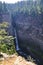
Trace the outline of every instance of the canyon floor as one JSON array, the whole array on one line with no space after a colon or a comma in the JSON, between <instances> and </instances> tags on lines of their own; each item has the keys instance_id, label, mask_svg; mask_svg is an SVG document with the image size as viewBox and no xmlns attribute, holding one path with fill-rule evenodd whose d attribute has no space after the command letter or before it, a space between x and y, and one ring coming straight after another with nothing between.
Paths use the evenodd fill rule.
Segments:
<instances>
[{"instance_id":1,"label":"canyon floor","mask_svg":"<svg viewBox=\"0 0 43 65\"><path fill-rule=\"evenodd\" d=\"M26 61L23 57L15 55L15 54L11 56L9 56L5 54L3 54L4 56L4 58L0 58L3 60L0 60L0 65L37 65L35 63L28 61Z\"/></svg>"}]
</instances>

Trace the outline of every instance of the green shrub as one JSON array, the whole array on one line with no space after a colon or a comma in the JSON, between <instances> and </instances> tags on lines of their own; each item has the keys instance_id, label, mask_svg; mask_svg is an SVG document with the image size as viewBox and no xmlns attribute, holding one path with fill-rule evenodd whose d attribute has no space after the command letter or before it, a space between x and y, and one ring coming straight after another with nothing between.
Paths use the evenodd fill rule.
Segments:
<instances>
[{"instance_id":1,"label":"green shrub","mask_svg":"<svg viewBox=\"0 0 43 65\"><path fill-rule=\"evenodd\" d=\"M9 54L14 54L16 52L14 42L14 38L15 37L8 35L8 31L5 30L10 27L7 25L10 25L6 22L4 22L0 24L1 25L0 28L0 52L1 52Z\"/></svg>"}]
</instances>

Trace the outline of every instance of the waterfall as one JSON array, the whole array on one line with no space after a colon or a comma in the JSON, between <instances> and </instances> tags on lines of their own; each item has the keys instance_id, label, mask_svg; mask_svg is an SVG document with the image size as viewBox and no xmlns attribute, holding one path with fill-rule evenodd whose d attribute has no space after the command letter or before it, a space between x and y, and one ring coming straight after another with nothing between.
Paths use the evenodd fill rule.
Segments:
<instances>
[{"instance_id":1,"label":"waterfall","mask_svg":"<svg viewBox=\"0 0 43 65\"><path fill-rule=\"evenodd\" d=\"M16 51L19 52L17 53L26 58L27 58L27 54L23 52L19 46L18 42L17 35L16 29L14 29L16 39L15 40Z\"/></svg>"},{"instance_id":2,"label":"waterfall","mask_svg":"<svg viewBox=\"0 0 43 65\"><path fill-rule=\"evenodd\" d=\"M16 50L19 51L20 50L17 38L16 29L14 29L16 40L15 39L16 43Z\"/></svg>"}]
</instances>

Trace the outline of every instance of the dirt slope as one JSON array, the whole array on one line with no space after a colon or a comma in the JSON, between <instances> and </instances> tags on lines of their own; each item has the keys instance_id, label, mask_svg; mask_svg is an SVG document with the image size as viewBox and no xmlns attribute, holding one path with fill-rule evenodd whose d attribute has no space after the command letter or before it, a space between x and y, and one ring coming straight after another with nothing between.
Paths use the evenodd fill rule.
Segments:
<instances>
[{"instance_id":1,"label":"dirt slope","mask_svg":"<svg viewBox=\"0 0 43 65\"><path fill-rule=\"evenodd\" d=\"M1 62L0 60L0 65L37 65L31 62L26 61L25 59L20 56L13 55L11 56L4 56L4 58Z\"/></svg>"}]
</instances>

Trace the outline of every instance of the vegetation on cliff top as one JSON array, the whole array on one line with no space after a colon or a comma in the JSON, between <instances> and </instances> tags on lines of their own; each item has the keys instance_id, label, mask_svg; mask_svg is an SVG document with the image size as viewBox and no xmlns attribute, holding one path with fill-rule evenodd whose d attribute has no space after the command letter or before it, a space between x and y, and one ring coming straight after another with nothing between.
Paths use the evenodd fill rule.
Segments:
<instances>
[{"instance_id":1,"label":"vegetation on cliff top","mask_svg":"<svg viewBox=\"0 0 43 65\"><path fill-rule=\"evenodd\" d=\"M7 53L8 54L12 54L16 52L15 50L14 41L14 37L9 35L8 30L9 26L8 22L2 22L4 23L0 23L0 52Z\"/></svg>"}]
</instances>

